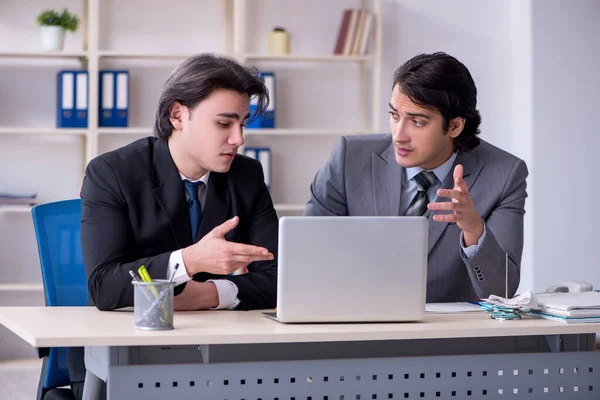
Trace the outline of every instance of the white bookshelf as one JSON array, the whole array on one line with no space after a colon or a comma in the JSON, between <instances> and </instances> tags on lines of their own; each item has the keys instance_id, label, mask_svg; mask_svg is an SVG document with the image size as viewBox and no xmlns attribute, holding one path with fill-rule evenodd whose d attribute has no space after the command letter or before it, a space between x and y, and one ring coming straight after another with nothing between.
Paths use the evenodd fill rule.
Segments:
<instances>
[{"instance_id":1,"label":"white bookshelf","mask_svg":"<svg viewBox=\"0 0 600 400\"><path fill-rule=\"evenodd\" d=\"M367 80L371 80L373 90L370 96L362 90L357 96L361 123L355 129L305 128L246 129L246 135L289 135L300 136L357 134L379 132L378 118L372 117L372 126L366 126L367 113L370 104L373 117L381 113L380 91L381 59L381 0L349 2L348 7L360 7L367 8L368 2L375 17L373 40L370 53L364 56L345 56L329 54L303 54L273 55L246 51L244 33L246 27L247 9L245 0L220 0L223 4L223 48L221 54L236 58L241 62L258 61L292 63L300 62L333 63L359 63L360 71L357 77L360 81L360 87L364 88ZM100 24L101 6L102 0L83 0L85 15L80 15L84 51L45 52L41 51L0 51L0 57L25 59L30 58L79 59L89 72L88 129L32 128L10 127L0 126L0 134L19 135L86 135L84 154L87 163L98 154L98 141L100 135L152 135L152 129L148 127L106 128L98 128L98 86L99 66L102 59L172 60L177 61L186 59L198 52L174 53L123 51L100 49L99 38L104 25ZM369 70L365 66L366 62L371 64ZM340 21L334 21L336 26Z\"/></svg>"},{"instance_id":2,"label":"white bookshelf","mask_svg":"<svg viewBox=\"0 0 600 400\"><path fill-rule=\"evenodd\" d=\"M350 56L316 53L293 53L286 55L275 55L248 51L245 34L248 21L248 12L246 0L221 0L223 11L223 41L221 54L236 58L241 62L254 62L281 63L285 65L296 63L354 63L358 64L359 93L357 93L358 111L360 123L353 129L307 128L246 129L246 137L260 137L264 138L290 136L297 137L333 137L349 134L373 133L380 131L377 116L381 113L380 90L382 29L381 28L381 0L365 1L349 1L347 6L369 8L374 14L374 29L369 54L362 56ZM83 51L48 52L38 51L0 51L0 57L27 59L45 58L52 59L76 59L88 70L89 78L88 129L34 128L10 127L0 126L0 135L61 135L84 136L82 155L86 163L99 154L99 140L104 137L126 137L152 135L152 127L98 128L98 79L101 60L120 59L148 61L153 60L169 60L178 62L198 53L193 51L187 52L158 52L100 49L100 38L105 25L100 22L102 0L83 0L84 15L79 15L82 21L81 28ZM298 206L293 204L280 203L280 209L298 211ZM372 89L371 93L367 95L365 87L370 79ZM371 126L367 126L367 115L371 112ZM337 26L339 20L331 21ZM339 10L340 19L343 10Z\"/></svg>"},{"instance_id":3,"label":"white bookshelf","mask_svg":"<svg viewBox=\"0 0 600 400\"><path fill-rule=\"evenodd\" d=\"M344 8L368 7L374 14L374 28L371 45L368 54L363 56L343 56L328 54L321 49L293 52L288 55L273 55L261 52L248 45L247 26L252 19L248 12L246 0L221 0L222 17L219 51L197 49L197 37L191 36L183 51L176 49L169 51L150 51L143 47L131 46L128 50L107 48L102 39L108 30L116 27L99 19L106 17L106 7L114 7L118 3L101 0L81 0L80 50L70 50L59 52L46 52L26 49L0 51L0 60L10 60L2 68L19 68L19 66L42 68L46 61L53 67L65 64L70 68L74 65L87 70L89 75L88 102L88 128L56 128L53 123L46 127L33 127L13 126L0 119L0 147L16 136L26 136L27 140L23 142L23 152L34 142L45 143L40 138L45 136L83 138L84 140L63 140L66 146L76 142L81 152L72 156L83 161L83 167L101 152L103 141L112 141L125 144L140 136L152 135L152 126L133 126L122 128L110 128L98 127L99 95L99 70L107 65L118 65L122 62L134 62L136 68L144 68L158 62L173 68L181 61L200 52L207 51L232 57L244 63L256 65L268 65L270 71L297 67L317 72L325 68L355 68L359 90L355 93L357 125L347 128L320 127L312 125L288 127L281 125L274 129L246 129L245 134L248 142L264 145L282 146L288 140L288 146L301 148L300 152L323 143L328 143L326 149L318 149L323 153L331 151L329 142L342 135L380 132L381 97L380 88L382 49L381 0L348 0L347 5L340 0L337 4L342 4L330 23L335 26L334 37L322 38L333 45ZM304 198L286 196L285 201L274 196L275 208L280 215L301 213L304 209ZM17 291L42 290L41 285L34 283L5 283L0 285L0 291ZM31 206L11 205L0 207L0 219L12 214L26 216L31 213ZM301 169L303 165L292 165L280 169L276 163L286 163L286 158L281 157L272 159L274 168L282 175ZM45 193L44 199L48 201L60 200L63 196ZM31 171L49 169L53 166L41 165L31 166ZM169 35L169 27L156 25L155 29ZM46 3L39 0L34 7L46 8ZM43 92L39 95L49 96L52 102L56 94ZM25 218L17 217L10 223L21 223ZM303 186L308 194L308 182L298 182ZM63 7L55 2L47 6L52 8ZM286 176L283 180L296 181L294 176ZM131 97L135 91L131 90L130 105L136 101ZM80 193L74 190L71 197L77 197ZM298 33L295 40L302 40L302 34ZM63 163L63 159L56 159L55 164ZM83 179L83 168L77 173ZM130 79L130 87L135 84L135 79ZM146 118L140 125L151 123ZM331 104L331 110L335 111L336 104ZM31 116L39 110L32 109ZM317 3L318 10L324 7ZM62 142L54 140L48 142Z\"/></svg>"}]
</instances>

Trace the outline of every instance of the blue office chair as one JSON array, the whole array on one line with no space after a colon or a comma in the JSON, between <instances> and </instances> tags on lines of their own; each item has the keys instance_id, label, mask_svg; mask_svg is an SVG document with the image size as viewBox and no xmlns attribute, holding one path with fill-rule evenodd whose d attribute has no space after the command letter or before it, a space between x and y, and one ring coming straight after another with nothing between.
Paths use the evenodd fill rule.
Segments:
<instances>
[{"instance_id":1,"label":"blue office chair","mask_svg":"<svg viewBox=\"0 0 600 400\"><path fill-rule=\"evenodd\" d=\"M37 241L42 273L46 306L86 306L88 298L87 281L84 268L80 240L81 199L75 199L43 204L33 207L32 212L33 220ZM70 384L68 369L68 348L59 348L39 349L38 354L44 360L38 388L37 400L62 399L74 399L75 397L70 389L58 389Z\"/></svg>"}]
</instances>

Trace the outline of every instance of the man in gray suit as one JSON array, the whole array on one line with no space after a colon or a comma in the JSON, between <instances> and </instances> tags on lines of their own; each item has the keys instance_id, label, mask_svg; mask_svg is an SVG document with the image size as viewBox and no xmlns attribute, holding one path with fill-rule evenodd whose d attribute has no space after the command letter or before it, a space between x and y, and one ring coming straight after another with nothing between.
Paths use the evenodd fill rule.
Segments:
<instances>
[{"instance_id":1,"label":"man in gray suit","mask_svg":"<svg viewBox=\"0 0 600 400\"><path fill-rule=\"evenodd\" d=\"M391 134L350 136L342 137L325 165L314 178L305 215L370 216L426 216L429 220L427 302L475 301L493 294L505 296L505 284L511 297L518 287L523 243L523 221L528 171L524 161L478 138L481 117L476 107L476 86L467 68L455 58L443 53L418 55L398 68L394 75L394 82L389 107ZM505 280L505 262L508 256L508 281Z\"/></svg>"}]
</instances>

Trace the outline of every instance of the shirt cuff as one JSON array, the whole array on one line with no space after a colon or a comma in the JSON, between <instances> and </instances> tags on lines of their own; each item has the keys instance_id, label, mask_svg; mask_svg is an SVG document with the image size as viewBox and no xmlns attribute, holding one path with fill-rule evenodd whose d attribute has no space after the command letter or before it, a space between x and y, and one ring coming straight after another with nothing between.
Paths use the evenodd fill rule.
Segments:
<instances>
[{"instance_id":1,"label":"shirt cuff","mask_svg":"<svg viewBox=\"0 0 600 400\"><path fill-rule=\"evenodd\" d=\"M479 246L481 246L486 235L486 225L484 221L484 229L482 234L478 241L478 243L474 245L465 248L464 245L464 231L461 232L460 237L460 246L464 256L468 260L474 256L478 252Z\"/></svg>"},{"instance_id":2,"label":"shirt cuff","mask_svg":"<svg viewBox=\"0 0 600 400\"><path fill-rule=\"evenodd\" d=\"M214 308L211 308L211 310L234 309L239 305L240 301L237 297L239 290L237 286L232 282L223 278L218 280L207 280L207 282L211 282L215 284L218 293L219 303L218 307Z\"/></svg>"},{"instance_id":3,"label":"shirt cuff","mask_svg":"<svg viewBox=\"0 0 600 400\"><path fill-rule=\"evenodd\" d=\"M183 259L182 253L182 249L170 253L166 279L169 279L175 269L175 265L179 264L174 276L173 281L176 287L177 286L191 280L187 273Z\"/></svg>"}]
</instances>

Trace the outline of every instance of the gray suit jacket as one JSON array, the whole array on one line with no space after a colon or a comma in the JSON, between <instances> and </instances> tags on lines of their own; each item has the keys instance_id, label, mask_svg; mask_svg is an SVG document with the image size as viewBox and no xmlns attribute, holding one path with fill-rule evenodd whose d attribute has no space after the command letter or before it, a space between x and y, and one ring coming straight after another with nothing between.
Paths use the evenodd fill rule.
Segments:
<instances>
[{"instance_id":1,"label":"gray suit jacket","mask_svg":"<svg viewBox=\"0 0 600 400\"><path fill-rule=\"evenodd\" d=\"M464 177L477 210L485 222L487 233L476 254L470 259L465 259L460 248L460 230L456 224L435 222L429 210L425 215L429 220L427 302L475 301L493 294L505 296L505 258L507 252L509 257L508 276L508 293L511 297L518 287L523 243L523 222L526 188L527 167L524 161L482 140L479 146L469 152L459 152L454 165L462 164L464 168ZM394 216L400 214L402 175L402 168L396 162L390 134L347 136L340 139L325 166L317 173L311 186L311 196L304 215L365 216ZM442 184L442 188L453 188L453 168ZM448 199L437 199L433 201L451 201Z\"/></svg>"}]
</instances>

